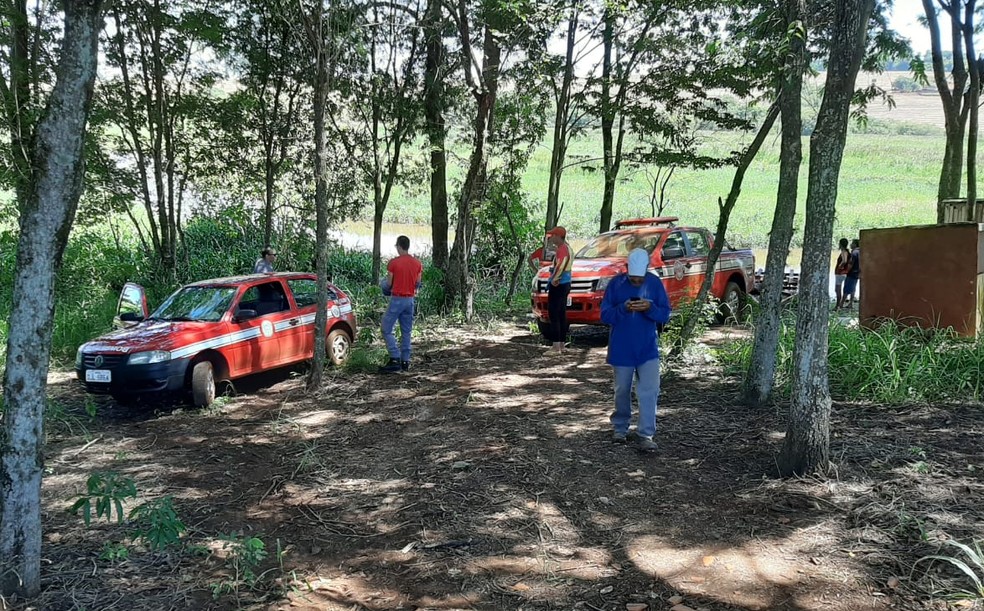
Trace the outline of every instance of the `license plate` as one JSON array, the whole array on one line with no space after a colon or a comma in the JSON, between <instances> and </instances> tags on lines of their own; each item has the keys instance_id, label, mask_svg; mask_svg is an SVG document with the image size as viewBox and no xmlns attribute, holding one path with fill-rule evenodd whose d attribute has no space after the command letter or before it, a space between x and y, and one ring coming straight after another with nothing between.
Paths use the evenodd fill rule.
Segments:
<instances>
[{"instance_id":1,"label":"license plate","mask_svg":"<svg viewBox=\"0 0 984 611\"><path fill-rule=\"evenodd\" d=\"M570 295L567 298L566 305L567 307L571 307L572 303L572 299Z\"/></svg>"},{"instance_id":2,"label":"license plate","mask_svg":"<svg viewBox=\"0 0 984 611\"><path fill-rule=\"evenodd\" d=\"M111 382L111 370L87 370L85 376L86 382L108 383Z\"/></svg>"}]
</instances>

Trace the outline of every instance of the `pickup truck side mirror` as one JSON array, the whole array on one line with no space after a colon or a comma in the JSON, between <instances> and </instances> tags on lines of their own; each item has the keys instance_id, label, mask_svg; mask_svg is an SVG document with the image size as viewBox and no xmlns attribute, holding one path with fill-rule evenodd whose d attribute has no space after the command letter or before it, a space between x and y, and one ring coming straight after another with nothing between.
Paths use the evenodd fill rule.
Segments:
<instances>
[{"instance_id":1,"label":"pickup truck side mirror","mask_svg":"<svg viewBox=\"0 0 984 611\"><path fill-rule=\"evenodd\" d=\"M665 260L679 258L684 256L684 249L679 246L665 246L662 250L662 258Z\"/></svg>"},{"instance_id":2,"label":"pickup truck side mirror","mask_svg":"<svg viewBox=\"0 0 984 611\"><path fill-rule=\"evenodd\" d=\"M238 322L252 319L257 317L259 315L255 309L238 309L234 316L234 320Z\"/></svg>"},{"instance_id":3,"label":"pickup truck side mirror","mask_svg":"<svg viewBox=\"0 0 984 611\"><path fill-rule=\"evenodd\" d=\"M143 316L136 312L124 312L119 315L119 319L124 322L129 322L136 323L140 322L144 320Z\"/></svg>"}]
</instances>

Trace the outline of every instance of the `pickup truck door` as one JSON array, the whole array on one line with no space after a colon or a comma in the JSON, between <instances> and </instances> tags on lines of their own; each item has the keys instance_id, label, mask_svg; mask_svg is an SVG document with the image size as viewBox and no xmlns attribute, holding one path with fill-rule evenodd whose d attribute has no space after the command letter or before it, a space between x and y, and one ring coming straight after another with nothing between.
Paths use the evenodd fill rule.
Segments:
<instances>
[{"instance_id":1,"label":"pickup truck door","mask_svg":"<svg viewBox=\"0 0 984 611\"><path fill-rule=\"evenodd\" d=\"M688 253L684 262L686 289L688 297L695 300L706 275L707 267L707 259L710 248L709 236L699 229L691 229L684 232L689 246Z\"/></svg>"},{"instance_id":2,"label":"pickup truck door","mask_svg":"<svg viewBox=\"0 0 984 611\"><path fill-rule=\"evenodd\" d=\"M685 274L687 260L687 246L682 231L674 230L666 234L658 250L658 258L661 263L660 275L671 304L675 309L687 295L687 278Z\"/></svg>"}]
</instances>

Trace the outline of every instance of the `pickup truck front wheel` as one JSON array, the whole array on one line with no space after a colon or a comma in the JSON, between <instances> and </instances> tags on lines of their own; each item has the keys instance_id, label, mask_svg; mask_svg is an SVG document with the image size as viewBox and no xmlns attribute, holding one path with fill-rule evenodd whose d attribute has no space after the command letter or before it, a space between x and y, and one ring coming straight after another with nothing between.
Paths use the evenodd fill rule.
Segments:
<instances>
[{"instance_id":1,"label":"pickup truck front wheel","mask_svg":"<svg viewBox=\"0 0 984 611\"><path fill-rule=\"evenodd\" d=\"M742 288L736 282L728 282L722 299L718 314L718 320L722 323L742 323L746 321L748 317L748 309L747 296Z\"/></svg>"}]
</instances>

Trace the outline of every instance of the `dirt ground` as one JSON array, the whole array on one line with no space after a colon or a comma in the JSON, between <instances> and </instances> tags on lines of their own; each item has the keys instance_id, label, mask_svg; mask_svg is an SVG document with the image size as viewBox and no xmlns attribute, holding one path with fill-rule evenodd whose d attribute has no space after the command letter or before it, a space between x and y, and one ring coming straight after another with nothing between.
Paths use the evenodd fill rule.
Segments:
<instances>
[{"instance_id":1,"label":"dirt ground","mask_svg":"<svg viewBox=\"0 0 984 611\"><path fill-rule=\"evenodd\" d=\"M873 405L834 404L832 450L837 469L826 479L775 480L774 460L785 430L781 410L752 411L738 402L736 385L712 360L700 358L664 376L659 412L658 453L648 455L611 443L608 422L612 388L603 334L580 332L567 356L550 359L522 323L478 328L425 330L412 372L400 375L334 372L318 396L307 395L298 372L279 372L237 384L239 395L203 412L163 406L157 411L130 411L100 398L95 418L86 415L86 397L65 371L52 377L51 396L60 414L49 426L44 487L43 593L32 609L266 609L389 610L393 609L782 610L943 609L962 602L942 597L970 584L945 563L916 562L950 537L965 542L984 536L979 514L984 490L981 438L984 416L978 406L944 405L890 409ZM115 471L134 480L141 496L125 506L171 494L177 514L187 527L182 546L158 553L126 539L130 526L95 519L89 527L67 510L95 471ZM262 539L269 554L255 569L252 583L219 537L233 535ZM98 558L107 544L127 544L128 558L114 561ZM709 343L730 342L738 331L719 327L704 338Z\"/></svg>"}]
</instances>

